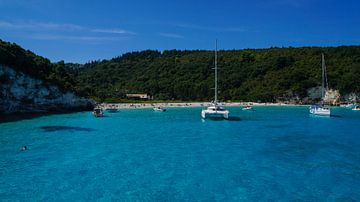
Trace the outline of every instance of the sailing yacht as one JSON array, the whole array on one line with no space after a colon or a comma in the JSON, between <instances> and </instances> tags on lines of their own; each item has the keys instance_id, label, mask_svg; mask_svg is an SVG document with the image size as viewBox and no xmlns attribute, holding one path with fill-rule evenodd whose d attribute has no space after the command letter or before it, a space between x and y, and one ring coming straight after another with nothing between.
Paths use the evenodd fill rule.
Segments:
<instances>
[{"instance_id":1,"label":"sailing yacht","mask_svg":"<svg viewBox=\"0 0 360 202\"><path fill-rule=\"evenodd\" d=\"M215 82L214 91L214 101L207 109L203 109L201 113L201 115L203 119L211 117L218 117L226 119L230 118L229 117L229 111L227 110L223 107L219 105L217 97L218 95L217 76L217 41L216 39L215 52L215 65L214 69L215 73L215 79L214 84Z\"/></svg>"},{"instance_id":2,"label":"sailing yacht","mask_svg":"<svg viewBox=\"0 0 360 202\"><path fill-rule=\"evenodd\" d=\"M329 107L325 107L323 103L324 103L325 89L327 90L328 88L327 76L326 71L326 67L325 63L324 54L322 54L322 86L321 90L322 96L322 100L321 105L315 105L311 106L309 110L311 114L323 116L329 116L331 115L331 111Z\"/></svg>"}]
</instances>

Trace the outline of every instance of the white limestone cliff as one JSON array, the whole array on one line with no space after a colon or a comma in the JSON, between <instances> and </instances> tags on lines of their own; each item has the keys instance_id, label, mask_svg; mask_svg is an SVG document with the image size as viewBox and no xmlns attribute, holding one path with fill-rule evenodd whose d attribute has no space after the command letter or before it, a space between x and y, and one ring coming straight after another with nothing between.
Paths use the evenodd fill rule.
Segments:
<instances>
[{"instance_id":1,"label":"white limestone cliff","mask_svg":"<svg viewBox=\"0 0 360 202\"><path fill-rule=\"evenodd\" d=\"M90 100L80 97L71 92L62 92L57 86L49 84L41 80L33 78L23 73L15 71L11 68L1 65L0 66L0 113L30 112L44 112L55 111L59 112L64 111L81 110L90 109L93 104Z\"/></svg>"}]
</instances>

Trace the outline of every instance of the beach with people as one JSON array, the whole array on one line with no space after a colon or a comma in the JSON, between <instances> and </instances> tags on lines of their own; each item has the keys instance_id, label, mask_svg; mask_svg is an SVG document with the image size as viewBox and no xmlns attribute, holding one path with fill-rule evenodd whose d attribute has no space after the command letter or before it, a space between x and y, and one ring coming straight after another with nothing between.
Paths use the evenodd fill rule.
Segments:
<instances>
[{"instance_id":1,"label":"beach with people","mask_svg":"<svg viewBox=\"0 0 360 202\"><path fill-rule=\"evenodd\" d=\"M201 107L207 107L212 105L212 102L160 102L156 103L99 103L96 105L104 109L116 108L117 109L144 109L151 108L159 106L167 108L180 108ZM303 105L297 104L275 103L268 103L246 102L222 102L218 104L223 106L230 107L235 107L256 106L305 106Z\"/></svg>"}]
</instances>

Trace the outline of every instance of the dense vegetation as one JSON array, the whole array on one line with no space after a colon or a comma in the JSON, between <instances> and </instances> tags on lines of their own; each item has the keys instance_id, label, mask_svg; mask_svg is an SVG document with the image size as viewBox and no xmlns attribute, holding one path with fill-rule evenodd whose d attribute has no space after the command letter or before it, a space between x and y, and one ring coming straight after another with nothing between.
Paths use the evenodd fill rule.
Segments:
<instances>
[{"instance_id":1,"label":"dense vegetation","mask_svg":"<svg viewBox=\"0 0 360 202\"><path fill-rule=\"evenodd\" d=\"M75 83L74 79L69 71L72 69L67 68L63 60L57 63L52 63L47 59L43 57L37 55L28 50L25 50L16 44L7 42L0 40L0 64L5 65L11 67L17 71L19 71L29 75L35 78L43 80L48 84L54 84L59 86L63 90L73 90ZM6 78L0 77L0 82L4 81Z\"/></svg>"},{"instance_id":2,"label":"dense vegetation","mask_svg":"<svg viewBox=\"0 0 360 202\"><path fill-rule=\"evenodd\" d=\"M353 92L360 93L360 46L347 46L347 47L325 48L314 47L296 48L277 48L250 50L238 50L220 51L218 54L220 97L223 100L264 101L274 101L278 99L288 100L297 97L302 98L306 97L309 88L321 85L321 53L325 53L328 70L329 84L331 88L339 89L341 94L345 94ZM210 51L180 51L174 50L161 52L148 50L149 51L127 53L119 57L108 60L93 62L86 64L74 75L77 81L78 90L90 96L95 96L101 98L121 98L126 93L135 93L139 92L152 94L156 100L213 100L213 79L214 53Z\"/></svg>"},{"instance_id":3,"label":"dense vegetation","mask_svg":"<svg viewBox=\"0 0 360 202\"><path fill-rule=\"evenodd\" d=\"M83 65L79 64L66 64L62 61L57 63L52 63L48 60L23 49L15 44L0 41L0 64L5 64L35 77L60 85L63 89L75 91L84 96L97 98L101 100L116 100L125 98L125 93L147 93L153 95L155 100L213 100L213 79L214 53L210 51L185 51L171 50L162 52L149 50L145 51L128 53L110 60L94 61ZM321 85L321 53L325 54L328 71L329 84L331 88L340 90L340 94L360 93L360 46L324 47L254 49L219 51L218 55L220 98L224 100L265 101L274 101L278 99L286 100L297 97L306 98L308 89Z\"/></svg>"}]
</instances>

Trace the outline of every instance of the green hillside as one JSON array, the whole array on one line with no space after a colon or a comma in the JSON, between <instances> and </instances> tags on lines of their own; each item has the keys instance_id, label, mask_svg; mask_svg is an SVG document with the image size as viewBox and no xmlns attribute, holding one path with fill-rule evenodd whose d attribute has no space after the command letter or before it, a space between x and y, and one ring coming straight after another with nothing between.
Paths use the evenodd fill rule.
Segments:
<instances>
[{"instance_id":1,"label":"green hillside","mask_svg":"<svg viewBox=\"0 0 360 202\"><path fill-rule=\"evenodd\" d=\"M56 84L64 90L74 91L83 96L95 98L99 100L116 100L125 98L125 93L147 93L153 95L156 100L184 100L208 101L213 99L213 80L214 52L201 50L187 51L170 50L161 52L150 50L128 53L110 60L95 61L84 64L66 64L62 61L53 64L47 59L22 48L14 43L5 42L0 40L0 64L8 66L42 80ZM321 53L325 54L328 72L329 88L338 89L342 95L353 93L360 93L360 46L322 47L256 49L219 51L218 56L220 96L220 100L264 101L271 102L279 99L286 100L297 97L306 98L308 89L319 86L321 81ZM0 77L0 81L6 79Z\"/></svg>"},{"instance_id":2,"label":"green hillside","mask_svg":"<svg viewBox=\"0 0 360 202\"><path fill-rule=\"evenodd\" d=\"M328 71L329 84L331 88L340 90L341 95L360 92L360 46L342 46L325 48L315 47L293 48L280 48L219 51L218 65L220 69L219 74L220 99L225 100L260 101L274 101L278 99L288 99L296 97L302 98L306 97L309 88L321 85L321 53L325 54ZM182 51L172 50L163 52L147 50L147 51L127 53L119 57L108 60L92 62L84 65L74 74L77 90L89 96L95 96L103 99L108 98L123 98L126 93L148 93L158 100L211 100L213 96L213 79L214 53L210 51Z\"/></svg>"},{"instance_id":3,"label":"green hillside","mask_svg":"<svg viewBox=\"0 0 360 202\"><path fill-rule=\"evenodd\" d=\"M50 60L35 54L29 50L26 50L14 43L11 43L0 40L0 65L4 65L12 68L17 71L22 72L35 78L43 80L50 84L55 84L63 90L73 90L75 84L74 79L70 74L70 69L66 67L63 61L56 63L51 63ZM0 78L0 82L7 78Z\"/></svg>"}]
</instances>

